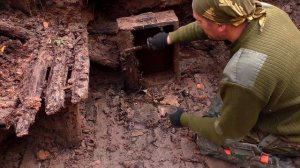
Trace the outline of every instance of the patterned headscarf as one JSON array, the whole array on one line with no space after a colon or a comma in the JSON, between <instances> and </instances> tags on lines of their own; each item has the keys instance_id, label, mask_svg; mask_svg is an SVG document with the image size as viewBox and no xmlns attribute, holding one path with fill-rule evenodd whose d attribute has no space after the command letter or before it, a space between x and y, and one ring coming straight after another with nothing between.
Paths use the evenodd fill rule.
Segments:
<instances>
[{"instance_id":1,"label":"patterned headscarf","mask_svg":"<svg viewBox=\"0 0 300 168\"><path fill-rule=\"evenodd\" d=\"M204 17L207 19L220 23L230 23L234 25L234 26L238 26L246 21L250 21L255 19L259 19L259 23L261 32L263 28L265 23L266 17L266 12L262 7L262 5L259 1L255 0L193 0L192 7L194 12L195 12L199 15Z\"/></svg>"}]
</instances>

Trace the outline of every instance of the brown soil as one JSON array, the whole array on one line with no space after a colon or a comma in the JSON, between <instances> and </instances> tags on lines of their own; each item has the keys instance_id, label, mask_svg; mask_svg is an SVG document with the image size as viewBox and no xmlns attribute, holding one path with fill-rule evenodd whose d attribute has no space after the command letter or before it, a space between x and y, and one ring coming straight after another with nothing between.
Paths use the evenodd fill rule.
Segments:
<instances>
[{"instance_id":1,"label":"brown soil","mask_svg":"<svg viewBox=\"0 0 300 168\"><path fill-rule=\"evenodd\" d=\"M82 16L89 17L92 12L97 17L88 24L90 58L95 61L91 63L89 79L89 95L87 99L80 107L82 127L82 136L79 143L70 143L60 134L69 123L61 120L68 111L67 109L58 114L49 116L45 114L43 104L39 111L34 124L30 129L29 135L17 139L12 130L5 131L8 135L0 145L0 167L8 168L13 167L31 168L40 167L50 168L71 167L94 167L105 168L112 167L129 168L158 167L217 168L234 166L211 158L199 155L198 149L194 141L195 137L194 133L187 129L175 129L171 127L165 112L173 105L178 105L190 112L196 112L200 114L207 110L211 102L211 98L217 94L219 81L224 67L229 59L229 52L227 46L222 42L198 41L181 45L180 50L182 79L179 81L174 78L162 81L159 75L152 78L152 84L145 88L141 88L138 92L130 93L124 91L124 83L118 63L119 54L116 18L152 11L152 12L173 9L177 15L181 25L193 21L189 1L173 1L168 4L160 3L153 3L149 0L143 5L139 5L140 1L131 0L127 3L103 1L99 2L95 1L90 2L89 14ZM69 30L62 26L67 20L58 20L65 13L46 6L44 10L31 17L16 9L3 7L0 11L0 22L4 20L31 31L35 37L30 43L26 42L26 37L0 36L0 46L12 46L5 49L5 54L0 56L0 119L5 115L1 110L2 106L14 108L15 104L24 76L23 68L29 66L30 59L37 59L27 54L34 53L37 47L46 46L45 41L40 41L45 35L43 22L56 23L53 31L62 34L48 33L50 39L56 40L56 46L61 44L59 37L68 37L64 43L73 44L77 37L66 35L71 31L76 35L76 29L80 33L80 26L76 24L74 30ZM295 0L267 0L289 13L300 30L300 3ZM53 55L58 55L69 51L72 46L66 46L66 48L52 48ZM14 102L1 104L5 97L6 102ZM0 127L6 127L2 125L0 120ZM11 118L11 122L15 121Z\"/></svg>"}]
</instances>

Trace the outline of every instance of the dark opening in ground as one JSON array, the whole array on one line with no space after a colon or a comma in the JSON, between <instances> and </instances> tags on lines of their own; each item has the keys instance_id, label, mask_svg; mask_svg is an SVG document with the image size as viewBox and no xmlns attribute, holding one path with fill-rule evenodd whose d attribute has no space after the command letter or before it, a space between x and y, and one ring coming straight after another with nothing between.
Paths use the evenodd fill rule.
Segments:
<instances>
[{"instance_id":1,"label":"dark opening in ground","mask_svg":"<svg viewBox=\"0 0 300 168\"><path fill-rule=\"evenodd\" d=\"M160 50L153 51L148 49L138 50L134 53L139 62L139 66L138 67L140 71L144 75L145 75L167 71L173 72L173 67L174 51L173 46L171 46L164 49ZM172 29L174 29L172 25L169 25L164 27L159 27L144 29L131 31L134 37L134 44L135 46L139 46L146 45L147 39L149 37L151 37L158 33L162 31L169 32L174 30Z\"/></svg>"}]
</instances>

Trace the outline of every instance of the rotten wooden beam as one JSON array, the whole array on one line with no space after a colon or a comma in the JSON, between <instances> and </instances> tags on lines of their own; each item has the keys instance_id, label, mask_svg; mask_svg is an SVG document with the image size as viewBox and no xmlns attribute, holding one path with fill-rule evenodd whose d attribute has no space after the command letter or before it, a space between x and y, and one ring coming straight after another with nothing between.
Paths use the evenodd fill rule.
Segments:
<instances>
[{"instance_id":1,"label":"rotten wooden beam","mask_svg":"<svg viewBox=\"0 0 300 168\"><path fill-rule=\"evenodd\" d=\"M27 40L34 34L28 30L19 26L12 24L11 23L0 20L0 34L11 38L15 38L19 39L23 41Z\"/></svg>"},{"instance_id":2,"label":"rotten wooden beam","mask_svg":"<svg viewBox=\"0 0 300 168\"><path fill-rule=\"evenodd\" d=\"M89 76L90 61L89 57L88 40L88 34L87 29L85 29L80 32L80 36L76 38L80 38L81 39L77 42L82 45L75 45L74 48L75 61L72 73L71 81L73 81L72 95L71 102L74 104L81 102L87 98L88 96ZM82 27L84 26L79 26Z\"/></svg>"},{"instance_id":3,"label":"rotten wooden beam","mask_svg":"<svg viewBox=\"0 0 300 168\"><path fill-rule=\"evenodd\" d=\"M168 10L170 11L166 11L154 13L151 12L145 13L138 15L135 16L118 18L117 21L119 29L125 31L125 30L129 31L143 29L151 28L156 27L163 27L168 25L172 25L177 26L178 22L178 19L175 14L173 10Z\"/></svg>"},{"instance_id":4,"label":"rotten wooden beam","mask_svg":"<svg viewBox=\"0 0 300 168\"><path fill-rule=\"evenodd\" d=\"M63 48L58 47L57 50L61 50L60 54L62 54L62 55L55 58L53 67L51 67L51 72L49 76L47 89L46 90L45 102L46 108L46 115L50 115L54 114L60 110L65 106L65 88L67 80L68 68L66 61L68 57L71 57L71 52L67 50L65 50L69 52L65 53L63 52Z\"/></svg>"},{"instance_id":5,"label":"rotten wooden beam","mask_svg":"<svg viewBox=\"0 0 300 168\"><path fill-rule=\"evenodd\" d=\"M47 51L45 51L45 48L41 48L39 53L37 57L38 60L32 65L32 68L28 68L30 67L30 64L27 68L31 70L27 72L23 82L23 90L21 95L20 96L20 101L21 105L16 109L16 116L21 116L17 119L16 128L16 135L19 137L23 136L28 134L29 127L30 127L32 123L34 123L36 115L41 106L42 101L41 97L42 91L43 93L43 88L46 77L47 69L51 57Z\"/></svg>"}]
</instances>

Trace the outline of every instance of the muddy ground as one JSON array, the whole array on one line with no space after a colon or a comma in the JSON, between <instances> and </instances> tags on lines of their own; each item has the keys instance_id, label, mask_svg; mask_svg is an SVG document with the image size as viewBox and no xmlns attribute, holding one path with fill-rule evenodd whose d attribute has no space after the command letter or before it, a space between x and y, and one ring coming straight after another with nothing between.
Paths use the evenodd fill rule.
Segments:
<instances>
[{"instance_id":1,"label":"muddy ground","mask_svg":"<svg viewBox=\"0 0 300 168\"><path fill-rule=\"evenodd\" d=\"M154 84L133 93L125 92L123 78L116 62L119 54L117 32L115 18L151 11L159 11L173 8L180 21L180 26L193 21L189 2L181 4L167 7L161 6L150 7L139 10L123 11L113 3L96 4L91 10L96 17L89 25L89 42L90 57L96 57L100 55L104 57L109 55L112 60L103 65L91 62L90 75L89 98L81 105L82 119L82 139L79 144L71 145L61 136L57 134L49 124L53 123L56 117L60 117L60 113L49 117L42 110L38 115L35 123L31 128L28 136L17 138L13 134L1 144L0 157L0 167L8 168L12 167L33 168L38 167L53 168L68 167L131 168L156 167L217 168L235 166L200 155L194 142L195 135L187 129L175 129L171 127L166 114L166 109L171 105L179 106L190 112L196 112L201 114L209 108L212 99L217 93L222 71L229 58L228 46L221 42L195 42L180 45L180 50L182 79L179 81L173 78L161 82L160 75L152 79ZM300 3L295 0L270 0L269 2L288 12L296 25L300 28ZM1 12L1 17L33 20L29 23L19 23L26 27L34 26L34 19L16 10ZM21 46L20 42L14 46ZM1 66L7 65L5 61ZM41 19L37 21L44 22ZM8 39L0 39L4 41ZM7 75L10 73L2 73Z\"/></svg>"}]
</instances>

